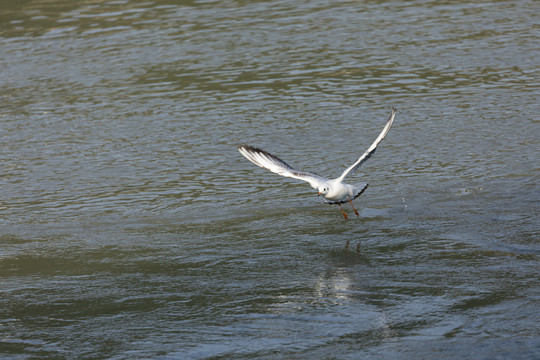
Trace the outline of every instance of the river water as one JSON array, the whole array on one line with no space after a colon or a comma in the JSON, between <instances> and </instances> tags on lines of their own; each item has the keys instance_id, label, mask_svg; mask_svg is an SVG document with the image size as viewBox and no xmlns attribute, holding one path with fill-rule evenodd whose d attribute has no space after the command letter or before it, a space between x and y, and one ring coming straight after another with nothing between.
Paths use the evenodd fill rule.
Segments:
<instances>
[{"instance_id":1,"label":"river water","mask_svg":"<svg viewBox=\"0 0 540 360\"><path fill-rule=\"evenodd\" d=\"M33 0L0 3L0 357L7 359L473 359L540 359L539 263L540 159L539 3L534 1L335 1L101 1ZM382 129L393 105L399 109L393 127L375 154L348 182L371 184L355 203L361 214L345 221L336 206L325 205L308 184L277 176L250 163L236 151L239 144L248 143L270 151L294 166L328 176L337 176L365 150Z\"/></svg>"}]
</instances>

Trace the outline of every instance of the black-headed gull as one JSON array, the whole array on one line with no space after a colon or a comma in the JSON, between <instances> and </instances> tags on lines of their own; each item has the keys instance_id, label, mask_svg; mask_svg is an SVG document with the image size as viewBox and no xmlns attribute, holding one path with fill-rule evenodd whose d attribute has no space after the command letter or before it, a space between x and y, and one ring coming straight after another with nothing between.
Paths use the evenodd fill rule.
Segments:
<instances>
[{"instance_id":1,"label":"black-headed gull","mask_svg":"<svg viewBox=\"0 0 540 360\"><path fill-rule=\"evenodd\" d=\"M356 215L360 215L351 202L361 195L366 189L369 184L364 184L357 186L347 184L343 182L346 176L355 171L368 159L372 156L380 142L384 139L391 127L397 110L396 108L392 108L391 114L385 126L377 138L365 152L360 157L357 161L350 166L338 177L333 179L329 179L310 172L296 170L285 162L277 157L261 149L247 145L242 145L238 147L239 152L254 164L283 176L301 180L309 183L311 187L318 190L318 194L324 196L326 204L338 204L345 219L347 219L347 215L340 204L349 202Z\"/></svg>"}]
</instances>

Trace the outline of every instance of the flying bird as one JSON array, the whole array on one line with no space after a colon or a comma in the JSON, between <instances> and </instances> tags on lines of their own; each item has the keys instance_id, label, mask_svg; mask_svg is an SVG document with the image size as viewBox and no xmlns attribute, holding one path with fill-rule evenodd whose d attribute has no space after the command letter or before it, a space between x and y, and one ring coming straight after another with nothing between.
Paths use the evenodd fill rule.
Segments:
<instances>
[{"instance_id":1,"label":"flying bird","mask_svg":"<svg viewBox=\"0 0 540 360\"><path fill-rule=\"evenodd\" d=\"M357 216L360 215L354 206L352 201L361 195L367 188L369 184L355 185L347 184L343 182L346 176L355 171L368 159L372 156L380 142L384 139L392 126L397 109L393 107L391 114L380 134L371 145L359 158L359 159L346 169L343 172L339 177L333 179L329 179L310 172L296 170L291 166L279 158L264 150L248 145L241 145L237 148L241 154L257 166L267 169L282 176L296 179L308 182L313 188L318 190L318 196L322 195L325 199L326 204L338 204L345 219L349 218L340 204L349 203Z\"/></svg>"}]
</instances>

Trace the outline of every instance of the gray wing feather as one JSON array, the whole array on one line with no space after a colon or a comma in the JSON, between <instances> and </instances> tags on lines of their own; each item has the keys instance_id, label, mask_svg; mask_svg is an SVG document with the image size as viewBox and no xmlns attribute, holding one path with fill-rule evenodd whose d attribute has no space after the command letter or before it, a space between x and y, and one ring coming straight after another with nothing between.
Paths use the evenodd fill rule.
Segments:
<instances>
[{"instance_id":1,"label":"gray wing feather","mask_svg":"<svg viewBox=\"0 0 540 360\"><path fill-rule=\"evenodd\" d=\"M278 174L282 176L296 179L308 182L315 189L327 181L327 179L314 173L296 170L279 158L261 149L247 145L242 145L238 147L239 152L250 161L256 165Z\"/></svg>"},{"instance_id":2,"label":"gray wing feather","mask_svg":"<svg viewBox=\"0 0 540 360\"><path fill-rule=\"evenodd\" d=\"M389 131L393 123L395 115L397 110L396 108L392 108L392 112L385 126L379 135L376 139L366 151L360 157L357 161L346 169L338 179L342 180L350 173L355 171L367 160L372 156L377 148L378 144L383 140Z\"/></svg>"}]
</instances>

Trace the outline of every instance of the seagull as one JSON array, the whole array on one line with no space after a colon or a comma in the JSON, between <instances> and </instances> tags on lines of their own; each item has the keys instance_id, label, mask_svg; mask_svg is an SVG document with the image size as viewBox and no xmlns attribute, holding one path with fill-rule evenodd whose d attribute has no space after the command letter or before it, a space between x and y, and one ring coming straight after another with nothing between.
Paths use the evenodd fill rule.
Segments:
<instances>
[{"instance_id":1,"label":"seagull","mask_svg":"<svg viewBox=\"0 0 540 360\"><path fill-rule=\"evenodd\" d=\"M356 185L344 184L343 180L351 173L355 171L367 160L372 156L380 142L384 139L392 126L397 109L393 107L391 114L380 134L371 145L359 158L359 159L346 169L343 172L339 177L333 179L329 179L310 172L296 170L291 166L279 158L264 150L248 145L241 145L237 148L241 154L254 164L278 174L282 176L296 179L308 182L313 188L318 190L318 196L322 195L326 199L324 203L331 204L337 204L346 220L348 217L341 204L350 203L355 214L359 216L358 212L354 206L352 201L361 195L367 188L369 184Z\"/></svg>"}]
</instances>

